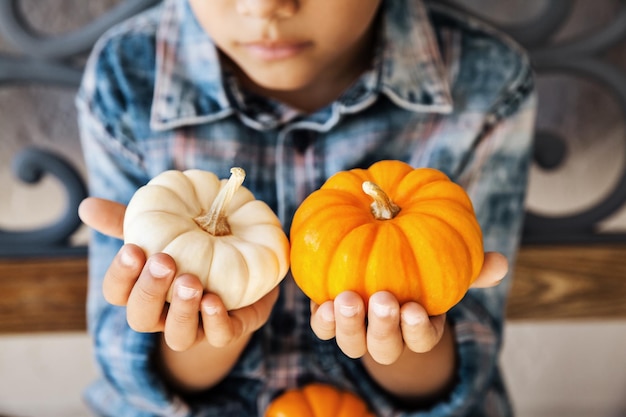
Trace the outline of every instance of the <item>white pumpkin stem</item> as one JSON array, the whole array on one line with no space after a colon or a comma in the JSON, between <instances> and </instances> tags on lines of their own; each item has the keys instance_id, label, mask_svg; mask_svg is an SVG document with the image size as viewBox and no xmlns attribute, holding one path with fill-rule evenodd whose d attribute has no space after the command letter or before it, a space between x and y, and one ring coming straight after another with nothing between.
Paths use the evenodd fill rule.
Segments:
<instances>
[{"instance_id":1,"label":"white pumpkin stem","mask_svg":"<svg viewBox=\"0 0 626 417\"><path fill-rule=\"evenodd\" d=\"M393 202L383 190L376 184L366 180L362 185L363 191L374 200L370 207L375 218L379 220L389 220L395 217L400 212L401 208Z\"/></svg>"},{"instance_id":2,"label":"white pumpkin stem","mask_svg":"<svg viewBox=\"0 0 626 417\"><path fill-rule=\"evenodd\" d=\"M234 167L230 171L231 175L226 184L220 190L212 204L208 213L195 218L197 224L209 233L215 236L223 236L231 234L231 230L227 220L226 210L232 198L243 182L245 178L245 172L242 168Z\"/></svg>"}]
</instances>

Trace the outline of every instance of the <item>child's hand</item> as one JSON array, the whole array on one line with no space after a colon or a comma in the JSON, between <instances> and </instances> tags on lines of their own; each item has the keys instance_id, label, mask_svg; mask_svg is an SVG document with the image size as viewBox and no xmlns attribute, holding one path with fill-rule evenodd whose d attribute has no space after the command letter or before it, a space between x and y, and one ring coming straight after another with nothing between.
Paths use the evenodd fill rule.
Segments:
<instances>
[{"instance_id":1,"label":"child's hand","mask_svg":"<svg viewBox=\"0 0 626 417\"><path fill-rule=\"evenodd\" d=\"M174 351L185 351L204 338L214 347L224 347L256 330L266 322L278 295L278 286L253 305L228 312L217 295L203 292L202 284L196 276L188 274L177 276L175 262L170 256L162 253L156 254L146 260L140 247L128 244L122 247L105 275L103 283L103 293L107 301L115 305L126 306L128 322L131 328L139 332L163 332L166 344ZM173 282L174 288L171 302L166 304L166 295Z\"/></svg>"},{"instance_id":2,"label":"child's hand","mask_svg":"<svg viewBox=\"0 0 626 417\"><path fill-rule=\"evenodd\" d=\"M381 364L390 364L395 362L406 348L417 353L430 352L439 342L444 332L445 315L429 317L421 305L412 301L401 306L392 294L384 291L373 294L369 300L366 313L364 300L357 294L349 290L338 295L334 301L327 301L321 305L311 302L311 327L318 337L326 341L334 337L338 345L347 356L357 358L369 353L373 360ZM472 287L483 288L497 285L507 272L508 265L505 257L497 253L486 253L484 268Z\"/></svg>"},{"instance_id":3,"label":"child's hand","mask_svg":"<svg viewBox=\"0 0 626 417\"><path fill-rule=\"evenodd\" d=\"M224 347L258 329L267 321L278 295L278 287L273 290L253 305L228 312L219 297L214 294L204 293L202 285L198 278L189 274L176 275L176 266L174 260L168 255L162 253L153 255L147 260L142 249L135 245L128 244L122 247L107 270L103 282L103 293L106 300L114 305L127 306L127 319L130 327L139 332L163 332L166 343L172 350L185 351L204 338L214 347ZM108 235L121 238L125 206L106 200L89 198L82 203L79 209L80 217L87 225ZM174 290L171 303L165 303L167 291L174 282Z\"/></svg>"}]
</instances>

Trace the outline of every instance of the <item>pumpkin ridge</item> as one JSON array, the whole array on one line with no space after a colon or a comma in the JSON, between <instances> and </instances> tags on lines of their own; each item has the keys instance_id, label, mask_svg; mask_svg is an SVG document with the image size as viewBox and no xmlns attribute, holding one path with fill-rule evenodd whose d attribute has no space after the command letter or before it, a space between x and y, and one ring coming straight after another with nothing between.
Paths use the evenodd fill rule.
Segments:
<instances>
[{"instance_id":1,"label":"pumpkin ridge","mask_svg":"<svg viewBox=\"0 0 626 417\"><path fill-rule=\"evenodd\" d=\"M444 222L459 235L461 235L456 226L446 219L457 217L461 217L464 218L463 225L470 227L474 233L482 237L482 232L472 210L469 210L463 206L453 205L446 206L447 211L451 211L453 215L444 217L444 214L439 210L425 210L425 208L433 209L432 205L423 204L415 206L409 213L416 215L423 215L438 218Z\"/></svg>"},{"instance_id":2,"label":"pumpkin ridge","mask_svg":"<svg viewBox=\"0 0 626 417\"><path fill-rule=\"evenodd\" d=\"M314 411L312 408L312 404L311 406L310 401L312 401L306 394L305 396L307 400L308 401L301 401L300 404L305 404L306 410L299 410L303 412L306 411L310 416L315 417Z\"/></svg>"},{"instance_id":3,"label":"pumpkin ridge","mask_svg":"<svg viewBox=\"0 0 626 417\"><path fill-rule=\"evenodd\" d=\"M339 172L331 176L327 180L319 190L333 190L351 193L353 189L358 188L362 182L372 178L368 170L358 168L353 170Z\"/></svg>"},{"instance_id":4,"label":"pumpkin ridge","mask_svg":"<svg viewBox=\"0 0 626 417\"><path fill-rule=\"evenodd\" d=\"M245 273L240 275L241 286L246 290L239 292L239 297L234 304L241 304L241 300L244 300L248 294L252 289L250 272L250 261L246 255L247 251L242 250L240 244L235 245L235 244L229 240L236 240L234 239L229 239L223 243L231 247L233 252L239 254L243 260L243 264L245 268ZM255 245L251 242L245 241L245 245L250 245L252 251L256 251ZM255 288L253 292L256 292L256 288Z\"/></svg>"},{"instance_id":5,"label":"pumpkin ridge","mask_svg":"<svg viewBox=\"0 0 626 417\"><path fill-rule=\"evenodd\" d=\"M407 259L404 258L400 261L403 263L404 267L403 273L410 282L414 283L417 291L420 291L416 295L419 297L410 297L413 299L420 299L424 293L424 282L420 264L417 260L415 251L411 250L410 252L411 256L406 256L411 263L408 267L404 264ZM400 245L406 248L412 248L411 242L404 228L400 227L396 222L393 222L389 224L394 228L402 241ZM410 276L411 272L415 274L415 276ZM401 302L403 300L397 300ZM409 290L412 294L413 292Z\"/></svg>"},{"instance_id":6,"label":"pumpkin ridge","mask_svg":"<svg viewBox=\"0 0 626 417\"><path fill-rule=\"evenodd\" d=\"M474 276L475 272L473 267L472 258L472 254L466 237L451 223L442 215L436 214L434 213L422 212L421 215L432 219L447 228L447 233L441 233L442 236L455 236L455 239L447 239L450 241L458 242L459 246L462 248L464 257L467 262L466 267L469 272L469 276L465 278L463 273L463 278L468 280L468 282L463 282L468 286L477 278ZM460 293L457 291L454 297L458 302L464 293ZM445 285L446 291L448 291L451 285ZM450 282L443 282L448 284ZM456 256L458 256L457 252Z\"/></svg>"},{"instance_id":7,"label":"pumpkin ridge","mask_svg":"<svg viewBox=\"0 0 626 417\"><path fill-rule=\"evenodd\" d=\"M361 206L365 202L369 202L369 198L365 195L355 195L352 191L348 190L338 189L320 189L320 194L316 197L323 199L324 201L328 201L332 202L328 205L340 205L338 204L349 206ZM359 183L359 190L361 186L361 183Z\"/></svg>"},{"instance_id":8,"label":"pumpkin ridge","mask_svg":"<svg viewBox=\"0 0 626 417\"><path fill-rule=\"evenodd\" d=\"M180 231L179 232L178 234L173 236L170 240L173 241L183 237L188 234L205 233L207 232L200 229L196 224L196 227L192 229Z\"/></svg>"},{"instance_id":9,"label":"pumpkin ridge","mask_svg":"<svg viewBox=\"0 0 626 417\"><path fill-rule=\"evenodd\" d=\"M260 248L255 250L257 251L262 248L262 250L268 252L267 256L272 258L276 267L276 270L284 276L289 268L288 264L281 268L281 262L277 252L277 248L271 246L265 242L255 240L245 239L241 236L237 236L233 234L231 237L232 240L238 240L254 248ZM278 232L282 232L279 228Z\"/></svg>"},{"instance_id":10,"label":"pumpkin ridge","mask_svg":"<svg viewBox=\"0 0 626 417\"><path fill-rule=\"evenodd\" d=\"M422 167L406 173L397 183L398 196L407 194L408 195L413 195L417 193L423 188L432 184L451 183L449 177L442 172L435 169Z\"/></svg>"},{"instance_id":11,"label":"pumpkin ridge","mask_svg":"<svg viewBox=\"0 0 626 417\"><path fill-rule=\"evenodd\" d=\"M194 218L204 214L209 210L211 203L215 198L221 186L221 181L215 173L198 169L189 169L182 172L189 181L192 186L192 190L195 198L193 199L197 202L200 209L194 213Z\"/></svg>"},{"instance_id":12,"label":"pumpkin ridge","mask_svg":"<svg viewBox=\"0 0 626 417\"><path fill-rule=\"evenodd\" d=\"M344 213L349 210L357 213L357 207L362 207L362 202L345 191L332 189L328 190L320 189L309 195L303 202L295 213L291 226L290 235L293 236L300 234L303 230L309 228L310 222L317 222L317 216L323 213L333 213L332 217L336 217L336 209L342 209L337 212ZM332 206L334 210L328 208Z\"/></svg>"},{"instance_id":13,"label":"pumpkin ridge","mask_svg":"<svg viewBox=\"0 0 626 417\"><path fill-rule=\"evenodd\" d=\"M333 261L333 257L325 254L337 253L337 248L344 239L346 235L356 227L354 222L347 223L343 221L338 227L335 223L336 217L335 212L330 210L318 212L306 221L308 225L313 224L320 225L319 227L311 228L303 223L302 230L291 235L299 237L292 242L292 260L291 264L293 277L299 285L303 285L307 293L320 294L322 297L312 297L319 304L332 298L328 286L324 284L324 280L311 278L310 276L313 270L328 271ZM313 269L309 262L294 262L293 257L295 253L309 260L317 259L317 263ZM317 244L313 249L305 242L309 239L302 237L314 233L312 240ZM365 219L357 223L361 225L368 223Z\"/></svg>"},{"instance_id":14,"label":"pumpkin ridge","mask_svg":"<svg viewBox=\"0 0 626 417\"><path fill-rule=\"evenodd\" d=\"M420 202L434 200L443 202L448 201L453 204L462 206L473 212L473 206L470 198L465 194L465 190L457 184L453 183L448 180L442 179L427 183L421 184L419 186L405 190L397 196L397 200L407 205L414 205ZM442 195L442 189L446 191L446 195ZM464 193L458 192L460 188Z\"/></svg>"},{"instance_id":15,"label":"pumpkin ridge","mask_svg":"<svg viewBox=\"0 0 626 417\"><path fill-rule=\"evenodd\" d=\"M374 253L374 248L377 248L377 241L380 237L381 233L381 229L386 226L380 225L376 225L372 227L373 233L370 244L364 245L367 249L367 253L362 257L368 261L357 263L359 265L363 265L363 272L356 274L362 278L360 284L363 290L358 292L363 296L365 294L372 294L380 290L380 286L381 282L377 278L381 278L376 276L372 277L367 271L372 271L371 263L376 257L371 255ZM369 300L366 298L363 300L366 306Z\"/></svg>"},{"instance_id":16,"label":"pumpkin ridge","mask_svg":"<svg viewBox=\"0 0 626 417\"><path fill-rule=\"evenodd\" d=\"M148 209L146 210L142 210L141 213L130 213L133 215L128 217L125 213L124 223L130 226L136 221L136 217L140 217L147 214L152 215L159 215L172 216L176 218L184 218L179 214L171 210L155 209ZM197 227L197 223L193 222L195 227ZM186 219L189 217L185 216L183 217ZM194 220L190 217L189 218L190 220Z\"/></svg>"},{"instance_id":17,"label":"pumpkin ridge","mask_svg":"<svg viewBox=\"0 0 626 417\"><path fill-rule=\"evenodd\" d=\"M416 279L416 286L419 292L416 297L412 297L411 300L416 302L426 309L430 313L427 300L431 293L429 287L432 281L430 277L432 275L432 271L424 271L424 268L429 266L428 258L424 258L429 254L423 252L421 246L425 241L429 242L426 246L429 250L432 246L428 239L432 234L431 232L427 232L429 237L425 236L423 231L418 232L417 238L411 239L409 236L408 228L405 227L403 231L408 242L408 246L413 255L416 266L416 277L412 277L409 279ZM426 229L420 228L423 230L428 230Z\"/></svg>"},{"instance_id":18,"label":"pumpkin ridge","mask_svg":"<svg viewBox=\"0 0 626 417\"><path fill-rule=\"evenodd\" d=\"M457 203L457 200L449 199L427 198L429 199L421 199L411 205L405 210L401 210L397 216L405 216L420 215L429 211L423 211L423 208L431 205L436 206L445 205L445 210L455 210L459 214L463 215L463 217L471 217L475 215L473 209Z\"/></svg>"},{"instance_id":19,"label":"pumpkin ridge","mask_svg":"<svg viewBox=\"0 0 626 417\"><path fill-rule=\"evenodd\" d=\"M367 262L357 262L355 266L353 262L342 262L339 258L346 255L346 250L341 247L348 244L358 234L365 234L366 240L359 240L360 244L357 246L362 250L359 253L359 259L369 259L372 252L373 245L370 243L375 241L378 230L375 223L368 222L352 228L338 240L338 243L328 258L327 264L323 270L328 271L332 269L335 264L345 266L340 269L348 269L349 275L344 273L340 280L338 277L329 278L326 285L328 294L326 299L332 299L340 293L330 287L330 283L336 288L341 288L358 292L362 297L366 293L362 290L367 280ZM348 259L354 258L354 253L350 253ZM363 300L367 303L367 298ZM355 276L359 278L354 279Z\"/></svg>"},{"instance_id":20,"label":"pumpkin ridge","mask_svg":"<svg viewBox=\"0 0 626 417\"><path fill-rule=\"evenodd\" d=\"M192 219L178 215L174 213L155 210L142 212L140 216L136 216L124 223L124 233L126 238L130 235L134 236L133 242L140 245L149 256L159 251L148 249L153 247L158 241L169 242L188 232L198 231L198 227ZM175 223L182 229L169 234L160 236L158 240L153 239L149 242L144 242L145 236L136 234L135 228L142 229L148 225L152 225L157 222L153 220L158 220L158 223L163 223L169 226ZM167 227L161 229L161 234L165 230L170 232L173 228ZM131 233L128 229L132 230Z\"/></svg>"},{"instance_id":21,"label":"pumpkin ridge","mask_svg":"<svg viewBox=\"0 0 626 417\"><path fill-rule=\"evenodd\" d=\"M191 206L189 205L198 199L185 199L181 197L181 192L185 192L180 190L173 188L171 184L155 183L148 183L150 193L155 193L159 194L165 191L169 194L174 198L180 201L186 207L188 215L194 213L201 209L199 202L196 207L196 205ZM189 184L189 179L185 175L181 174L182 178L183 176ZM190 187L194 193L195 198L195 190L193 186ZM158 199L163 201L162 197Z\"/></svg>"},{"instance_id":22,"label":"pumpkin ridge","mask_svg":"<svg viewBox=\"0 0 626 417\"><path fill-rule=\"evenodd\" d=\"M259 200L255 198L254 194L247 188L243 185L241 185L234 194L225 212L228 217L229 217L249 204L262 205L266 206L271 212L275 214L263 200ZM225 178L223 184L225 185L227 181Z\"/></svg>"},{"instance_id":23,"label":"pumpkin ridge","mask_svg":"<svg viewBox=\"0 0 626 417\"><path fill-rule=\"evenodd\" d=\"M391 197L395 197L399 186L404 180L408 176L415 170L410 164L395 160L381 160L371 165L367 171L371 181L377 184Z\"/></svg>"},{"instance_id":24,"label":"pumpkin ridge","mask_svg":"<svg viewBox=\"0 0 626 417\"><path fill-rule=\"evenodd\" d=\"M360 416L373 417L369 412L369 407L362 398L361 398L355 393L351 391L344 391L342 394L342 399L340 405L340 414L336 417L349 417Z\"/></svg>"},{"instance_id":25,"label":"pumpkin ridge","mask_svg":"<svg viewBox=\"0 0 626 417\"><path fill-rule=\"evenodd\" d=\"M146 185L137 190L131 201L136 198L145 199L149 199L152 203L149 209L134 210L129 201L130 210L128 205L124 217L124 223L130 224L137 216L147 212L161 212L181 216L180 211L176 211L184 208L185 216L192 216L196 211L195 207L190 207L188 203L176 192L170 188L159 184ZM157 198L153 197L165 192L169 199ZM178 207L172 207L171 201L175 201Z\"/></svg>"},{"instance_id":26,"label":"pumpkin ridge","mask_svg":"<svg viewBox=\"0 0 626 417\"><path fill-rule=\"evenodd\" d=\"M346 408L347 402L347 392L345 392L343 393L338 398L338 403L336 409L340 411L342 411ZM342 412L340 415L345 413Z\"/></svg>"},{"instance_id":27,"label":"pumpkin ridge","mask_svg":"<svg viewBox=\"0 0 626 417\"><path fill-rule=\"evenodd\" d=\"M260 200L251 200L246 202L236 209L229 213L228 217L230 221L230 225L233 232L237 229L259 226L272 226L282 228L282 226L276 215L267 204ZM268 211L263 213L263 219L259 216L258 211L266 209Z\"/></svg>"},{"instance_id":28,"label":"pumpkin ridge","mask_svg":"<svg viewBox=\"0 0 626 417\"><path fill-rule=\"evenodd\" d=\"M237 254L242 261L242 263L245 268L245 273L237 275L241 284L241 285L246 291L242 292L238 292L238 297L235 301L231 298L228 299L229 304L238 305L241 303L250 287L250 270L248 261L242 250L235 245L233 241L237 241L229 236L228 238L220 237L222 238L216 238L216 244L218 241L222 245L229 248L233 254ZM215 288L211 279L211 278L215 278L218 283L226 282L225 276L214 277L209 273L207 276L205 288L210 287ZM211 266L213 263L213 259L215 255L215 246L212 253ZM217 294L223 299L221 291ZM226 300L222 301L226 304ZM225 307L230 310L228 306ZM242 283L241 281L246 281ZM214 290L214 292L218 292Z\"/></svg>"},{"instance_id":29,"label":"pumpkin ridge","mask_svg":"<svg viewBox=\"0 0 626 417\"><path fill-rule=\"evenodd\" d=\"M337 409L337 404L340 399L341 394L330 386L317 383L309 384L301 391L306 400L307 408L313 417L321 417L321 414L317 411L322 411L324 410L319 410L313 405L319 402L321 396L325 399L324 408L328 407L329 408L335 410Z\"/></svg>"},{"instance_id":30,"label":"pumpkin ridge","mask_svg":"<svg viewBox=\"0 0 626 417\"><path fill-rule=\"evenodd\" d=\"M196 187L196 182L189 177L187 172L183 170L182 175L188 184L191 191L193 195L193 197L188 200L198 202L198 205L200 209L200 211L203 211L203 208L201 202L200 204L201 199L199 198L198 191Z\"/></svg>"},{"instance_id":31,"label":"pumpkin ridge","mask_svg":"<svg viewBox=\"0 0 626 417\"><path fill-rule=\"evenodd\" d=\"M170 239L168 244L164 246L161 252L170 254L176 252L176 248L182 243L186 243L187 238L192 240L190 241L197 241L192 237L195 235L202 234L201 241L206 243L209 239L203 235L206 233L196 228L193 230L184 231L171 239ZM208 268L204 271L197 271L185 269L181 265L179 270L177 272L178 274L189 273L196 275L202 283L208 282L209 277ZM210 256L210 260L207 262L208 266L212 264L214 255L214 244L208 244L202 243L205 255ZM170 288L169 295L171 295L173 284ZM195 248L198 248L198 245L194 245Z\"/></svg>"}]
</instances>

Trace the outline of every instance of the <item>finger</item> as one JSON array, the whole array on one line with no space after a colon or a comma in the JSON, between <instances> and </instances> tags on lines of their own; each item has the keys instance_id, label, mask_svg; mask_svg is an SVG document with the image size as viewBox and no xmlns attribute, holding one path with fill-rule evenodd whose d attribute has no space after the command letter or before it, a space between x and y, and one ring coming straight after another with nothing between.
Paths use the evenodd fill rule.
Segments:
<instances>
[{"instance_id":1,"label":"finger","mask_svg":"<svg viewBox=\"0 0 626 417\"><path fill-rule=\"evenodd\" d=\"M141 332L148 332L161 331L163 328L163 311L167 294L173 280L175 272L175 264L172 258L168 255L160 253L152 256L149 258L129 296L127 306L127 319L130 326L135 330Z\"/></svg>"},{"instance_id":2,"label":"finger","mask_svg":"<svg viewBox=\"0 0 626 417\"><path fill-rule=\"evenodd\" d=\"M145 263L146 259L143 250L135 245L129 244L123 246L113 260L104 276L102 288L104 297L109 303L121 306L126 305L131 291L137 280Z\"/></svg>"},{"instance_id":3,"label":"finger","mask_svg":"<svg viewBox=\"0 0 626 417\"><path fill-rule=\"evenodd\" d=\"M405 343L410 350L417 353L423 353L428 352L434 348L440 341L444 331L445 321L445 315L429 317L427 313L421 305L413 302L410 302L403 305L400 310L402 334Z\"/></svg>"},{"instance_id":4,"label":"finger","mask_svg":"<svg viewBox=\"0 0 626 417\"><path fill-rule=\"evenodd\" d=\"M236 337L256 331L267 322L271 313L273 307L279 295L279 287L277 286L259 300L253 304L239 309L233 310L229 312L233 324Z\"/></svg>"},{"instance_id":5,"label":"finger","mask_svg":"<svg viewBox=\"0 0 626 417\"><path fill-rule=\"evenodd\" d=\"M486 252L483 267L479 275L472 285L472 288L489 288L498 285L506 275L508 271L508 261L505 256L497 252Z\"/></svg>"},{"instance_id":6,"label":"finger","mask_svg":"<svg viewBox=\"0 0 626 417\"><path fill-rule=\"evenodd\" d=\"M391 293L385 292L377 292L370 297L368 308L367 343L367 350L374 360L381 364L390 364L395 362L400 356L404 348L404 344L399 321L400 309L397 299Z\"/></svg>"},{"instance_id":7,"label":"finger","mask_svg":"<svg viewBox=\"0 0 626 417\"><path fill-rule=\"evenodd\" d=\"M365 318L364 305L363 301L359 295L349 290L338 295L334 301L334 314L336 323L336 327L335 331L337 344L346 355L352 358L359 358L365 354L367 348L366 341Z\"/></svg>"},{"instance_id":8,"label":"finger","mask_svg":"<svg viewBox=\"0 0 626 417\"><path fill-rule=\"evenodd\" d=\"M201 300L201 313L203 330L208 343L215 347L224 347L231 343L236 337L236 332L232 321L221 299L216 294L206 293Z\"/></svg>"},{"instance_id":9,"label":"finger","mask_svg":"<svg viewBox=\"0 0 626 417\"><path fill-rule=\"evenodd\" d=\"M81 220L88 226L104 234L121 239L123 238L123 222L126 206L116 202L99 198L90 197L83 200L79 206L78 213Z\"/></svg>"},{"instance_id":10,"label":"finger","mask_svg":"<svg viewBox=\"0 0 626 417\"><path fill-rule=\"evenodd\" d=\"M335 327L334 304L332 301L326 301L321 306L312 301L311 300L311 327L317 337L323 340L329 340L335 337Z\"/></svg>"},{"instance_id":11,"label":"finger","mask_svg":"<svg viewBox=\"0 0 626 417\"><path fill-rule=\"evenodd\" d=\"M184 351L188 349L196 342L198 335L200 302L203 291L202 285L198 278L189 274L185 274L176 278L173 286L174 290L172 294L172 298L165 322L164 331L164 336L166 344L174 351Z\"/></svg>"}]
</instances>

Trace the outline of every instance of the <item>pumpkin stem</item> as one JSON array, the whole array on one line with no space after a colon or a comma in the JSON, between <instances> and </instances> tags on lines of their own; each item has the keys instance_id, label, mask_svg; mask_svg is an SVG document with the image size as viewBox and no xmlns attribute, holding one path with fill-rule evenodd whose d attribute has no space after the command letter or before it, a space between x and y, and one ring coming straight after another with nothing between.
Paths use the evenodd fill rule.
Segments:
<instances>
[{"instance_id":1,"label":"pumpkin stem","mask_svg":"<svg viewBox=\"0 0 626 417\"><path fill-rule=\"evenodd\" d=\"M366 180L362 185L362 190L374 200L370 207L375 218L379 220L389 220L395 217L400 212L401 208L393 202L383 190L376 184Z\"/></svg>"},{"instance_id":2,"label":"pumpkin stem","mask_svg":"<svg viewBox=\"0 0 626 417\"><path fill-rule=\"evenodd\" d=\"M220 190L207 213L194 219L199 226L209 233L215 236L223 236L231 234L231 230L227 220L226 210L232 198L243 182L245 178L245 172L242 168L234 167L230 171L231 175L226 184Z\"/></svg>"}]
</instances>

